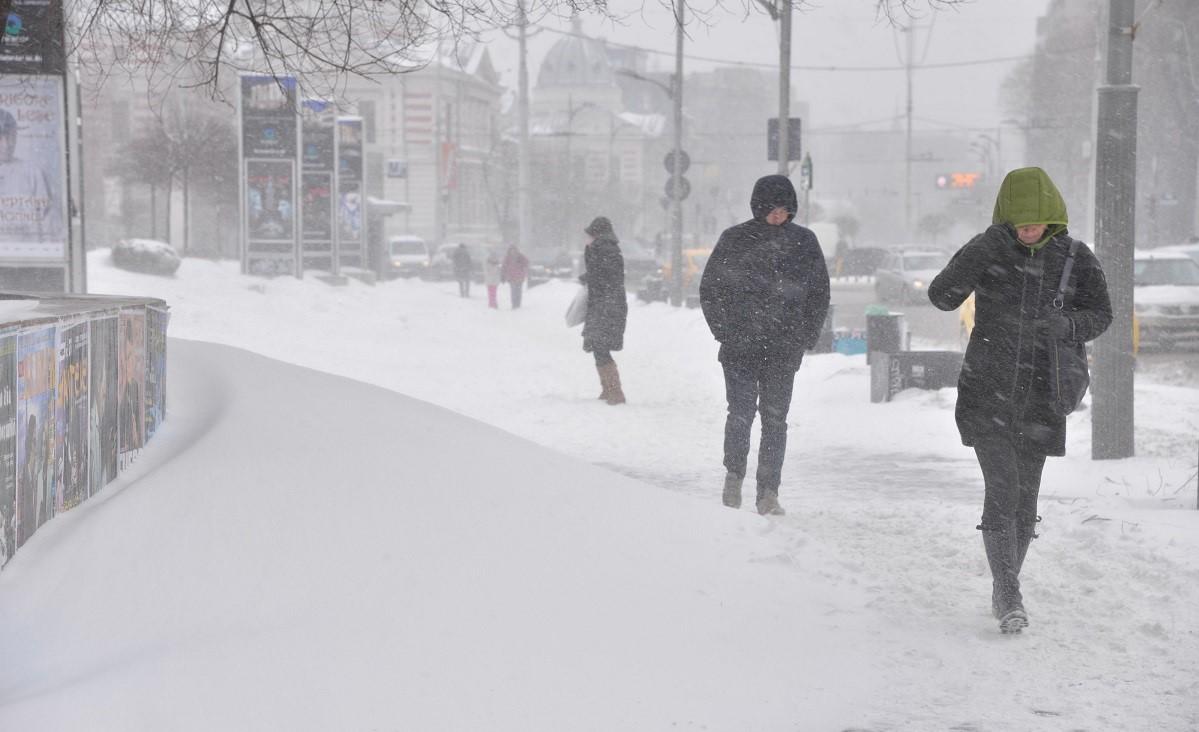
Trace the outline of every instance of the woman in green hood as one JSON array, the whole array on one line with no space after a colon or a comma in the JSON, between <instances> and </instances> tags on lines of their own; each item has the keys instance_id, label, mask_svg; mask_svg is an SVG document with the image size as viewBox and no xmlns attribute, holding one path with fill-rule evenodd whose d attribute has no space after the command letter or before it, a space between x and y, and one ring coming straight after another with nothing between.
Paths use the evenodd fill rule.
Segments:
<instances>
[{"instance_id":1,"label":"woman in green hood","mask_svg":"<svg viewBox=\"0 0 1199 732\"><path fill-rule=\"evenodd\" d=\"M1113 318L1101 264L1087 246L1069 238L1065 203L1049 176L1038 167L1010 171L1002 183L996 202L992 225L961 248L927 289L932 304L943 310L955 310L972 292L975 296L975 323L960 374L956 418L963 444L974 448L984 477L985 495L980 528L993 578L992 609L1003 633L1018 632L1028 624L1018 578L1037 520L1037 500L1045 457L1065 455L1065 418L1051 407L1051 351L1057 344L1077 349L1105 331ZM1072 268L1059 309L1055 303L1061 278L1072 248L1076 246Z\"/></svg>"}]
</instances>

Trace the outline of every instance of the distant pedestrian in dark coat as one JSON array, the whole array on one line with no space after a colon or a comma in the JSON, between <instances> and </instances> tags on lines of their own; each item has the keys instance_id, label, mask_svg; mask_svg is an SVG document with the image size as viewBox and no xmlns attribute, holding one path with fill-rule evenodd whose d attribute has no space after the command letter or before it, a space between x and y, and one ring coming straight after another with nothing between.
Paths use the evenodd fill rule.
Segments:
<instances>
[{"instance_id":1,"label":"distant pedestrian in dark coat","mask_svg":"<svg viewBox=\"0 0 1199 732\"><path fill-rule=\"evenodd\" d=\"M724 370L728 408L724 445L725 482L723 496L724 505L740 508L742 484L746 471L754 412L762 413L762 432L757 471L757 510L762 514L783 514L778 497L787 439L787 421L795 375L801 364L804 351L813 347L820 336L830 302L829 275L818 240L812 231L791 222L798 206L795 189L787 177L775 174L757 180L751 198L752 219L724 231L710 257L701 280L700 297L705 318L720 347L719 358Z\"/></svg>"},{"instance_id":2,"label":"distant pedestrian in dark coat","mask_svg":"<svg viewBox=\"0 0 1199 732\"><path fill-rule=\"evenodd\" d=\"M460 243L454 251L452 255L452 261L454 274L459 286L459 292L461 297L469 297L470 281L471 280L472 260L468 249L465 243Z\"/></svg>"},{"instance_id":3,"label":"distant pedestrian in dark coat","mask_svg":"<svg viewBox=\"0 0 1199 732\"><path fill-rule=\"evenodd\" d=\"M522 299L522 289L528 276L529 262L526 256L520 251L516 245L511 245L508 250L503 261L501 272L501 278L510 285L511 300L512 308L516 309L520 307Z\"/></svg>"},{"instance_id":4,"label":"distant pedestrian in dark coat","mask_svg":"<svg viewBox=\"0 0 1199 732\"><path fill-rule=\"evenodd\" d=\"M600 398L612 405L625 403L625 399L617 366L610 353L622 349L628 309L624 278L624 263L618 240L609 219L601 216L594 219L584 230L593 240L584 249L585 272L579 278L588 288L587 310L582 333L584 351L593 353L602 388Z\"/></svg>"},{"instance_id":5,"label":"distant pedestrian in dark coat","mask_svg":"<svg viewBox=\"0 0 1199 732\"><path fill-rule=\"evenodd\" d=\"M993 578L993 610L1003 632L1017 632L1027 625L1018 578L1035 529L1040 482L1046 456L1065 454L1065 418L1051 410L1050 341L1078 344L1092 340L1107 330L1112 318L1106 283L1100 263L1086 246L1079 243L1061 310L1053 304L1071 245L1065 201L1047 174L1038 167L1011 171L1001 185L994 212L993 225L963 246L928 287L929 300L941 310L957 309L972 292L975 296L975 320L959 381L956 419L963 444L974 448L983 473L985 496L980 528Z\"/></svg>"}]
</instances>

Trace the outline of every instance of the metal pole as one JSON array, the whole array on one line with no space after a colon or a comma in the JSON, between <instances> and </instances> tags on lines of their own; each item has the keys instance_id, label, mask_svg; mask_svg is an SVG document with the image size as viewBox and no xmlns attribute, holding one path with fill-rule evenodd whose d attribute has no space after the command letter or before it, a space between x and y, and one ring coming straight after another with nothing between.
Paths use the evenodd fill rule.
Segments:
<instances>
[{"instance_id":1,"label":"metal pole","mask_svg":"<svg viewBox=\"0 0 1199 732\"><path fill-rule=\"evenodd\" d=\"M1106 62L1108 83L1098 88L1098 110L1096 172L1096 247L1103 264L1111 298L1113 321L1111 327L1095 344L1095 375L1093 388L1092 455L1094 459L1117 459L1134 456L1134 357L1132 347L1133 289L1133 254L1135 237L1137 88L1132 83L1134 0L1110 0Z\"/></svg>"},{"instance_id":2,"label":"metal pole","mask_svg":"<svg viewBox=\"0 0 1199 732\"><path fill-rule=\"evenodd\" d=\"M528 21L523 2L518 3L519 48L519 145L518 190L518 226L517 243L523 251L531 250L530 189L530 158L531 152L529 142L529 99L527 45L527 33Z\"/></svg>"},{"instance_id":3,"label":"metal pole","mask_svg":"<svg viewBox=\"0 0 1199 732\"><path fill-rule=\"evenodd\" d=\"M912 127L913 115L913 69L915 26L910 24L904 31L907 36L905 67L906 67L906 111L905 178L904 189L905 203L905 237L910 239L912 231Z\"/></svg>"},{"instance_id":4,"label":"metal pole","mask_svg":"<svg viewBox=\"0 0 1199 732\"><path fill-rule=\"evenodd\" d=\"M680 184L682 176L682 129L684 20L685 0L677 0L676 9L676 49L675 70L673 82L674 129L673 152L673 178L676 184L672 191L671 202L672 224L672 239L671 304L676 307L681 306L683 302L682 285L682 241L683 219Z\"/></svg>"},{"instance_id":5,"label":"metal pole","mask_svg":"<svg viewBox=\"0 0 1199 732\"><path fill-rule=\"evenodd\" d=\"M790 102L791 40L792 12L791 0L781 0L780 17L779 108L778 174L789 175L789 124Z\"/></svg>"}]
</instances>

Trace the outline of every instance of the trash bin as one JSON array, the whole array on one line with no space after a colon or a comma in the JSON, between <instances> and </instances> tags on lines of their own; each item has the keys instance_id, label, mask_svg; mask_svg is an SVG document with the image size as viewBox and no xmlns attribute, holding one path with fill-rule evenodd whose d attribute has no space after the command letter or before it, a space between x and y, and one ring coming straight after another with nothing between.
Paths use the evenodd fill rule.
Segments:
<instances>
[{"instance_id":1,"label":"trash bin","mask_svg":"<svg viewBox=\"0 0 1199 732\"><path fill-rule=\"evenodd\" d=\"M871 363L872 354L876 352L890 354L899 353L904 347L904 328L903 313L889 313L883 314L866 314L866 325L867 363Z\"/></svg>"},{"instance_id":2,"label":"trash bin","mask_svg":"<svg viewBox=\"0 0 1199 732\"><path fill-rule=\"evenodd\" d=\"M956 387L962 366L964 354L957 351L903 351L893 354L879 353L871 367L871 402L875 403L891 401L895 394L905 389L912 388L932 390Z\"/></svg>"}]
</instances>

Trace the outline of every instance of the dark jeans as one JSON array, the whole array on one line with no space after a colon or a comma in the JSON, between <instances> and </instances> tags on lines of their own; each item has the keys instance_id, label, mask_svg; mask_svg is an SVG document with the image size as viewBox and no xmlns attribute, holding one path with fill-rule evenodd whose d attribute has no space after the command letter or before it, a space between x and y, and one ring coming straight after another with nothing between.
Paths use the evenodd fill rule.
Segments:
<instances>
[{"instance_id":1,"label":"dark jeans","mask_svg":"<svg viewBox=\"0 0 1199 732\"><path fill-rule=\"evenodd\" d=\"M615 362L611 355L610 351L594 350L593 354L595 361L597 367L602 367Z\"/></svg>"},{"instance_id":2,"label":"dark jeans","mask_svg":"<svg viewBox=\"0 0 1199 732\"><path fill-rule=\"evenodd\" d=\"M514 309L521 307L523 282L510 282L511 300L511 307Z\"/></svg>"},{"instance_id":3,"label":"dark jeans","mask_svg":"<svg viewBox=\"0 0 1199 732\"><path fill-rule=\"evenodd\" d=\"M1037 522L1037 503L1042 473L1046 457L1025 445L1021 439L998 436L978 442L974 448L984 477L985 495L981 526L985 529L1000 529L1014 525L1028 530Z\"/></svg>"},{"instance_id":4,"label":"dark jeans","mask_svg":"<svg viewBox=\"0 0 1199 732\"><path fill-rule=\"evenodd\" d=\"M759 496L768 491L778 493L787 440L787 421L796 370L793 364L767 359L754 359L746 361L723 362L728 408L724 444L724 465L729 472L742 476L746 474L752 424L757 411L761 413L762 423L756 479Z\"/></svg>"},{"instance_id":5,"label":"dark jeans","mask_svg":"<svg viewBox=\"0 0 1199 732\"><path fill-rule=\"evenodd\" d=\"M470 283L469 277L465 278L459 278L458 281L459 291L460 297L469 297Z\"/></svg>"}]
</instances>

